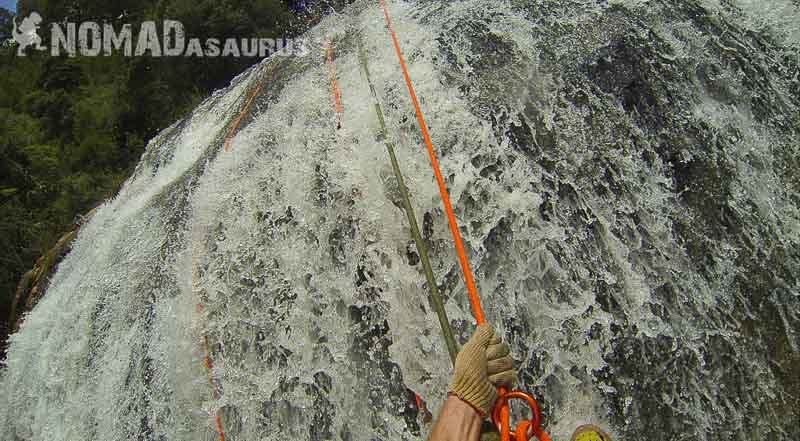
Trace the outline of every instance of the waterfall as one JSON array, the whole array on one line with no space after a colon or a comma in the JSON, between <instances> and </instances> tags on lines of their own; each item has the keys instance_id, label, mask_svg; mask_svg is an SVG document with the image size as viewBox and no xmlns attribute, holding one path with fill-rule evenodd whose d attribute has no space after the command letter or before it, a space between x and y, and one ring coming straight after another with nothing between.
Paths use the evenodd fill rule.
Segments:
<instances>
[{"instance_id":1,"label":"waterfall","mask_svg":"<svg viewBox=\"0 0 800 441\"><path fill-rule=\"evenodd\" d=\"M509 343L518 365L521 386L541 399L546 427L556 439L567 439L575 425L592 421L610 429L616 439L798 439L800 403L800 151L800 5L789 0L537 0L391 1L389 7L436 145L489 320ZM464 343L474 325L447 224L410 101L377 2L358 1L305 34L307 55L272 55L153 139L126 185L81 230L70 254L62 261L44 297L11 338L7 362L0 376L0 432L9 440L218 440L217 415L228 440L412 440L425 438L432 425L414 399L417 393L435 416L446 391L451 369L383 144L368 87L358 62L358 40L365 44L371 71L455 333ZM335 45L335 66L343 113L335 114L325 42Z\"/></svg>"}]
</instances>

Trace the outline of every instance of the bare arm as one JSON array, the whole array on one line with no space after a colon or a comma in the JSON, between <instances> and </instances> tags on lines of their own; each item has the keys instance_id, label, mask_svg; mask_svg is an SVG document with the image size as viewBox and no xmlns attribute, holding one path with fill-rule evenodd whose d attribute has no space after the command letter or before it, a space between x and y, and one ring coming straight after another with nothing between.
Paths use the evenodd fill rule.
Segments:
<instances>
[{"instance_id":1,"label":"bare arm","mask_svg":"<svg viewBox=\"0 0 800 441\"><path fill-rule=\"evenodd\" d=\"M508 347L489 325L485 324L478 327L471 338L458 354L455 363L453 376L448 395L441 412L430 434L429 441L479 441L484 416L489 414L497 398L497 387L502 385L508 387L513 386L516 376Z\"/></svg>"},{"instance_id":2,"label":"bare arm","mask_svg":"<svg viewBox=\"0 0 800 441\"><path fill-rule=\"evenodd\" d=\"M483 419L476 409L471 406L454 395L450 394L446 400L439 416L430 434L428 441L478 441L480 436L482 423Z\"/></svg>"}]
</instances>

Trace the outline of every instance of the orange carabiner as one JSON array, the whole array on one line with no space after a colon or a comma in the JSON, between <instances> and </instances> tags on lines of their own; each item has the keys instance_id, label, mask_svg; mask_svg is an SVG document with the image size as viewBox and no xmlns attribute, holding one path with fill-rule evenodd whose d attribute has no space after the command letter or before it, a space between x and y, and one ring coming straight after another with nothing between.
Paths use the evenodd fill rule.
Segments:
<instances>
[{"instance_id":1,"label":"orange carabiner","mask_svg":"<svg viewBox=\"0 0 800 441\"><path fill-rule=\"evenodd\" d=\"M551 441L549 435L541 429L541 413L538 403L533 396L521 391L516 391L506 392L502 391L496 403L492 413L492 421L503 435L510 434L510 430L507 413L504 418L504 409L507 409L508 403L511 399L519 399L524 401L528 404L532 415L531 419L521 422L514 431L514 435L515 441L528 441L534 436L541 441Z\"/></svg>"}]
</instances>

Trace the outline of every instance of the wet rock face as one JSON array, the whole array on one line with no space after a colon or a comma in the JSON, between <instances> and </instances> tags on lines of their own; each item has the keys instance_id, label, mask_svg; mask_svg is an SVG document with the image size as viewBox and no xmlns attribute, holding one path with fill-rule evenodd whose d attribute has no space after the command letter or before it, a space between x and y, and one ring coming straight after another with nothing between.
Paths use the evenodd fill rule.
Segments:
<instances>
[{"instance_id":1,"label":"wet rock face","mask_svg":"<svg viewBox=\"0 0 800 441\"><path fill-rule=\"evenodd\" d=\"M798 165L800 89L797 42L776 17L737 1L486 1L393 3L396 25L437 147L490 321L513 347L522 386L540 398L548 431L565 440L576 425L592 420L610 428L617 440L672 439L726 440L757 436L786 440L798 438L800 211ZM388 440L425 438L448 384L450 363L426 294L418 250L412 244L356 56L357 38L365 44L372 73L455 333L464 341L474 327L438 194L379 8L367 1L325 21L308 35L309 56L266 60L154 140L127 186L88 223L52 280L48 293L13 338L1 381L0 427L13 439L217 439L218 420L228 439ZM333 39L345 113L338 131L322 47ZM797 4L779 1L785 14L797 14Z\"/></svg>"},{"instance_id":2,"label":"wet rock face","mask_svg":"<svg viewBox=\"0 0 800 441\"><path fill-rule=\"evenodd\" d=\"M477 99L471 112L490 115L495 135L537 163L545 177L537 187L543 201L539 213L543 220L568 226L583 239L572 267L610 260L607 235L615 236L628 251L628 261L645 274L649 292L641 308L647 308L665 328L653 333L631 316L618 280L605 281L601 271L587 265L596 302L588 311L596 308L614 317L608 328L592 324L580 338L602 344L606 366L590 372L591 381L609 386L603 389L608 410L619 431L631 439L657 436L709 439L735 439L746 426L782 439L798 429L762 420L766 408L781 422L797 416L797 382L789 378L797 373L796 313L779 312L797 307L796 253L791 231L766 227L758 222L760 197L743 190L751 168L763 171L767 162L786 210L796 222L796 173L772 161L797 154L792 144L800 129L785 110L798 108L797 81L788 72L797 72L797 49L787 49L768 35L743 27L734 1L721 16L697 2L651 2L647 8L619 5L599 9L580 25L595 35L588 38L571 23L558 23L558 9L528 5L519 8L540 24L529 31L538 37L539 69L555 77L557 85L544 93L535 90L517 104L506 93L499 98L492 91L519 85L496 73L525 64L530 57L510 39L498 40L480 14L464 18L457 28L474 51L504 56L474 56L481 61L461 65L456 43L442 44L444 61L454 70L468 71L468 80L457 86ZM665 247L652 227L653 219L671 232L672 247ZM775 381L776 396L768 398L757 391L765 375ZM740 111L718 114L698 113L698 103L719 108L729 106ZM654 211L647 198L667 197L676 205ZM591 149L589 164L576 163L569 150ZM641 184L646 180L660 180L666 194L653 194ZM523 366L522 378L541 378L542 368ZM695 273L698 278L674 280L662 271ZM770 142L750 141L754 130L772 133ZM613 223L598 222L597 209L613 213ZM674 246L686 266L666 263L675 257ZM496 164L483 168L481 176L498 173ZM784 354L771 367L768 354ZM495 236L490 232L484 244L490 249ZM570 373L577 380L587 382L586 374ZM745 144L751 150L743 158L739 152ZM714 297L710 306L699 294ZM619 274L621 269L610 266L607 272ZM584 120L573 120L576 109ZM754 152L766 148L764 157Z\"/></svg>"}]
</instances>

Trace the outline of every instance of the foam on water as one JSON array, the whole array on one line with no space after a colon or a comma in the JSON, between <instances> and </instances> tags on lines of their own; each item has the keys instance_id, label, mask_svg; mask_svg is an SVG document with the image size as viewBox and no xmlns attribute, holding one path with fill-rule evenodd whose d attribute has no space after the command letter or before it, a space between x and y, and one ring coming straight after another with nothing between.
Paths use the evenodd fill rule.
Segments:
<instances>
[{"instance_id":1,"label":"foam on water","mask_svg":"<svg viewBox=\"0 0 800 441\"><path fill-rule=\"evenodd\" d=\"M471 1L391 3L392 13L441 161L489 319L511 344L523 386L543 400L547 427L556 439L566 439L577 424L594 421L610 428L617 439L743 439L752 432L774 439L796 438L799 313L800 221L797 173L800 97L789 17L797 11L784 1L781 18L745 2L657 1ZM413 400L417 392L436 414L451 371L398 196L357 54L357 39L361 39L424 234L452 325L462 341L472 333L473 321L438 194L380 9L372 2L359 2L325 20L307 35L309 55L266 59L152 141L135 172L115 199L106 203L80 233L43 298L12 340L1 382L0 427L13 440L217 439L213 416L219 412L230 440L419 439L431 429ZM333 39L344 110L341 130L337 130L323 45ZM249 91L259 82L264 87L226 152L222 144ZM210 373L204 368L205 340L214 365Z\"/></svg>"}]
</instances>

